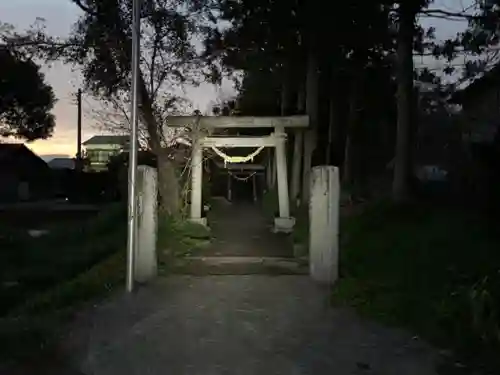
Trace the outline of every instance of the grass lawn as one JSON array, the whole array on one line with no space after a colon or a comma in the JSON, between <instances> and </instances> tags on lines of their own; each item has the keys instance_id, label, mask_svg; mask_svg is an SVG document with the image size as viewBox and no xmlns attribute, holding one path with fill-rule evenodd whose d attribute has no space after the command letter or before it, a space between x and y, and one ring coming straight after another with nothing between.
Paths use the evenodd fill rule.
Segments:
<instances>
[{"instance_id":1,"label":"grass lawn","mask_svg":"<svg viewBox=\"0 0 500 375\"><path fill-rule=\"evenodd\" d=\"M110 205L98 213L57 212L53 213L37 211L37 216L30 219L26 216L25 226L21 219L22 215L35 214L27 211L17 212L14 221L0 220L0 320L0 364L14 362L26 363L31 361L32 357L45 352L57 339L58 331L67 317L82 303L105 293L122 282L125 274L126 210L125 205ZM42 237L32 238L25 231L30 228L46 228L51 231ZM7 215L3 212L2 219Z\"/></svg>"},{"instance_id":2,"label":"grass lawn","mask_svg":"<svg viewBox=\"0 0 500 375\"><path fill-rule=\"evenodd\" d=\"M56 218L46 216L35 228L50 228L49 234L38 238L29 237L25 230L36 224L35 218L25 226L9 225L8 221L0 221L0 298L0 371L4 362L24 363L29 362L35 357L51 357L54 345L58 342L59 330L64 327L64 322L85 303L124 285L126 261L127 217L125 205L118 204L109 206L96 215L77 218L73 213L71 218L60 213ZM205 228L189 223L170 220L160 220L158 242L159 249L168 249L172 256L183 256L209 239L209 234Z\"/></svg>"},{"instance_id":3,"label":"grass lawn","mask_svg":"<svg viewBox=\"0 0 500 375\"><path fill-rule=\"evenodd\" d=\"M16 221L12 222L3 221L0 225L0 298L3 302L0 306L0 315L7 313L13 308L32 296L62 282L70 279L87 270L95 264L124 246L126 239L126 208L121 206L111 206L92 216L86 213L78 220L76 213L71 213L72 219L68 219L68 213L55 213L56 219L48 213L40 213L36 219L43 222L35 228L49 228L50 232L43 236L36 238L29 236L25 229L32 228L34 221L30 222L28 226L22 227ZM18 213L17 219L22 214Z\"/></svg>"},{"instance_id":4,"label":"grass lawn","mask_svg":"<svg viewBox=\"0 0 500 375\"><path fill-rule=\"evenodd\" d=\"M75 277L60 283L33 296L24 303L19 305L7 315L0 318L0 370L3 366L16 368L20 365L34 368L26 373L38 374L35 363L41 362L52 367L56 361L58 354L56 349L67 320L84 305L89 301L93 301L124 285L124 279L126 271L125 251L123 249L106 258Z\"/></svg>"},{"instance_id":5,"label":"grass lawn","mask_svg":"<svg viewBox=\"0 0 500 375\"><path fill-rule=\"evenodd\" d=\"M209 229L202 225L183 220L167 218L159 218L158 225L158 235L157 239L158 259L160 272L170 272L171 268L175 263L174 259L194 255L206 246L210 244L211 239L211 234Z\"/></svg>"},{"instance_id":6,"label":"grass lawn","mask_svg":"<svg viewBox=\"0 0 500 375\"><path fill-rule=\"evenodd\" d=\"M461 359L477 366L487 364L491 368L500 369L499 351L500 345L500 236L479 217L448 209L437 209L431 206L419 205L398 208L382 203L367 208L363 213L343 219L341 223L341 278L335 288L334 299L336 303L355 307L361 313L388 324L406 327L439 346L453 349Z\"/></svg>"}]
</instances>

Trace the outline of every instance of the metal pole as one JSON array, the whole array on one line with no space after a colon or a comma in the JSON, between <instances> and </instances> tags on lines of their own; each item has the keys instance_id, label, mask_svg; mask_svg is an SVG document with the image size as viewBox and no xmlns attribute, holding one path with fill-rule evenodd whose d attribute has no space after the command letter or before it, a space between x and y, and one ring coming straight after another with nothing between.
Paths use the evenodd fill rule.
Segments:
<instances>
[{"instance_id":1,"label":"metal pole","mask_svg":"<svg viewBox=\"0 0 500 375\"><path fill-rule=\"evenodd\" d=\"M137 167L138 126L139 85L140 65L139 67L140 53L140 0L133 0L132 25L132 46L131 87L131 127L129 151L128 217L127 257L127 265L126 286L127 292L132 292L134 285L134 258L137 245L137 194L136 189Z\"/></svg>"}]
</instances>

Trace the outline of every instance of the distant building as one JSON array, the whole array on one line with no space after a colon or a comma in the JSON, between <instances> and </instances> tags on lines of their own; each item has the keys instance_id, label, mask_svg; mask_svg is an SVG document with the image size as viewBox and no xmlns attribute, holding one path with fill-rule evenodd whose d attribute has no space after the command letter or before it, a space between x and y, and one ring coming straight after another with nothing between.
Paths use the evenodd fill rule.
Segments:
<instances>
[{"instance_id":1,"label":"distant building","mask_svg":"<svg viewBox=\"0 0 500 375\"><path fill-rule=\"evenodd\" d=\"M23 144L0 143L0 202L15 202L41 199L45 199L51 196L53 191L52 176L52 172L46 162Z\"/></svg>"},{"instance_id":2,"label":"distant building","mask_svg":"<svg viewBox=\"0 0 500 375\"><path fill-rule=\"evenodd\" d=\"M107 169L107 165L111 157L121 153L122 152L127 149L129 141L129 135L97 135L89 139L82 144L84 148L84 154L88 164L88 168L93 171L102 171Z\"/></svg>"},{"instance_id":3,"label":"distant building","mask_svg":"<svg viewBox=\"0 0 500 375\"><path fill-rule=\"evenodd\" d=\"M57 157L59 158L54 158L47 162L48 165L51 169L56 170L74 170L75 168L75 160L72 158L67 158Z\"/></svg>"}]
</instances>

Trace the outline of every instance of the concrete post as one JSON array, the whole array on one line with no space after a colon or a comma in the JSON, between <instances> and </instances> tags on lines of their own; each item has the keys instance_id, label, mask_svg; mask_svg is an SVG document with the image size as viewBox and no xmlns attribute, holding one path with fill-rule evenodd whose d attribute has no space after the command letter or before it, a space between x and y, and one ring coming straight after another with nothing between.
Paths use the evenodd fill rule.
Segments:
<instances>
[{"instance_id":1,"label":"concrete post","mask_svg":"<svg viewBox=\"0 0 500 375\"><path fill-rule=\"evenodd\" d=\"M339 222L340 185L339 180L339 171L337 167L331 166L319 166L312 169L311 173L310 190L309 219L309 253L310 273L313 280L325 284L332 284L338 279L338 268L339 246L338 240Z\"/></svg>"},{"instance_id":2,"label":"concrete post","mask_svg":"<svg viewBox=\"0 0 500 375\"><path fill-rule=\"evenodd\" d=\"M293 161L292 167L291 190L291 194L290 199L292 203L297 205L299 199L301 178L301 169L303 145L303 132L299 130L295 132L294 140Z\"/></svg>"},{"instance_id":3,"label":"concrete post","mask_svg":"<svg viewBox=\"0 0 500 375\"><path fill-rule=\"evenodd\" d=\"M157 256L156 252L157 234L157 224L158 220L157 215L158 188L157 183L157 172L155 168L140 165L138 168L138 179L137 183L138 191L138 213L137 246L135 247L134 280L140 283L148 281L157 276Z\"/></svg>"},{"instance_id":4,"label":"concrete post","mask_svg":"<svg viewBox=\"0 0 500 375\"><path fill-rule=\"evenodd\" d=\"M202 216L202 189L203 167L203 149L199 141L194 141L192 146L191 167L191 196L190 217L190 221L204 225L207 224Z\"/></svg>"},{"instance_id":5,"label":"concrete post","mask_svg":"<svg viewBox=\"0 0 500 375\"><path fill-rule=\"evenodd\" d=\"M275 131L277 136L283 137L277 141L275 149L276 170L278 190L279 210L279 218L275 218L275 230L278 232L291 232L295 223L294 219L290 217L288 182L286 155L286 134L283 127L276 127Z\"/></svg>"}]
</instances>

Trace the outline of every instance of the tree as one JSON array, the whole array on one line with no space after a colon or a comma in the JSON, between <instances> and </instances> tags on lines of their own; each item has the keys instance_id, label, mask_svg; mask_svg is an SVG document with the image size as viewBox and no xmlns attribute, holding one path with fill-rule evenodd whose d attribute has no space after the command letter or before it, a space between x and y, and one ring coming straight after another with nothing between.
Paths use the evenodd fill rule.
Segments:
<instances>
[{"instance_id":1,"label":"tree","mask_svg":"<svg viewBox=\"0 0 500 375\"><path fill-rule=\"evenodd\" d=\"M140 119L147 135L147 145L156 156L158 166L160 206L164 214L176 216L181 212L180 191L175 160L171 146L172 134L167 125L169 112L173 104L172 91L188 82L195 82L200 62L191 41L196 30L195 15L185 8L180 0L147 0L142 3L141 24L142 51L139 81ZM132 2L124 0L72 0L83 12L63 50L61 56L68 62L78 65L82 68L85 80L86 88L99 98L117 100L127 104L130 85Z\"/></svg>"},{"instance_id":2,"label":"tree","mask_svg":"<svg viewBox=\"0 0 500 375\"><path fill-rule=\"evenodd\" d=\"M207 53L220 59L224 68L245 70L239 97L240 108L244 113L276 115L303 112L307 106L312 131L309 135L319 134L315 140L307 137L306 163L321 164L332 160L337 165L349 165L354 158L349 157L352 146L343 152L346 144L351 144L351 133L359 130L351 122L360 122L357 116L346 116L346 108L353 108L354 115L365 107L371 111L375 109L364 100L364 93L369 86L368 79L373 80L375 71L386 77L387 66L395 46L393 33L390 27L389 7L380 2L364 2L353 0L340 4L335 13L328 12L322 3L259 0L258 3L247 1L221 1L216 2L223 19L230 22L232 26L221 32L218 28L207 39ZM383 92L392 90L392 83L387 78ZM305 174L303 184L305 193L308 182ZM391 101L386 100L382 104L390 108ZM364 90L355 90L353 86L362 86ZM363 72L370 68L370 78ZM328 45L323 44L322 40L328 40ZM357 105L349 105L350 100ZM345 97L352 98L346 102Z\"/></svg>"},{"instance_id":3,"label":"tree","mask_svg":"<svg viewBox=\"0 0 500 375\"><path fill-rule=\"evenodd\" d=\"M275 81L273 72L253 70L247 70L244 74L238 96L238 108L242 114L252 116L276 116L280 114L280 83Z\"/></svg>"},{"instance_id":4,"label":"tree","mask_svg":"<svg viewBox=\"0 0 500 375\"><path fill-rule=\"evenodd\" d=\"M130 104L128 100L128 93L120 98L116 95L109 98L101 98L98 103L93 104L88 111L97 129L106 133L119 134L129 134L131 125L129 116L130 114ZM172 95L172 99L168 101L168 108L165 110L168 115L178 115L188 113L190 104L187 100ZM148 144L149 135L144 124L140 122L139 127L139 142L141 149L149 149ZM181 129L163 129L164 132L169 132L168 139L179 133L184 131Z\"/></svg>"},{"instance_id":5,"label":"tree","mask_svg":"<svg viewBox=\"0 0 500 375\"><path fill-rule=\"evenodd\" d=\"M45 139L51 136L55 125L55 117L50 113L56 101L52 88L46 83L38 65L30 59L7 48L0 47L0 137L12 137L30 141L38 139Z\"/></svg>"},{"instance_id":6,"label":"tree","mask_svg":"<svg viewBox=\"0 0 500 375\"><path fill-rule=\"evenodd\" d=\"M413 79L414 75L413 56L414 41L416 34L416 16L422 7L426 5L424 1L417 0L413 1L401 1L397 13L398 18L397 47L397 63L396 73L398 89L397 90L397 132L394 163L394 173L392 190L393 198L396 202L402 202L407 200L410 195L410 185L412 173L413 172L411 154L412 140L414 97L414 86Z\"/></svg>"},{"instance_id":7,"label":"tree","mask_svg":"<svg viewBox=\"0 0 500 375\"><path fill-rule=\"evenodd\" d=\"M187 83L197 83L198 79L204 77L201 61L198 57L193 42L199 20L197 13L188 0L143 0L141 4L141 51L139 81L139 114L141 125L145 130L148 148L156 155L158 170L160 205L161 211L168 215L177 216L181 214L180 187L175 155L176 151L172 144L178 133L167 126L167 120L176 99L175 92ZM76 23L69 38L61 39L48 36L43 28L32 28L23 34L11 33L8 39L9 45L14 46L19 50L31 54L47 61L58 59L78 66L82 71L86 90L93 94L96 98L110 102L117 102L122 108L129 108L132 52L131 46L132 24L132 0L70 0L81 9L82 15Z\"/></svg>"},{"instance_id":8,"label":"tree","mask_svg":"<svg viewBox=\"0 0 500 375\"><path fill-rule=\"evenodd\" d=\"M412 153L415 141L413 137L416 132L414 122L416 101L414 83L413 51L423 53L430 48L432 56L445 58L450 62L461 53L471 53L477 56L482 54L489 47L498 43L498 30L500 11L500 3L496 0L475 2L472 6L457 12L429 8L433 0L413 0L411 1L399 1L397 5L397 56L396 75L398 86L398 126L394 164L394 173L392 190L394 201L401 202L407 200L411 193L411 180L413 173ZM426 45L423 41L424 32L416 26L416 19L418 14L426 16L451 19L455 20L462 19L469 21L469 27L464 33L458 34L456 38L447 40L442 43L431 42ZM483 71L487 65L485 60L476 59L463 65L465 78L468 78ZM456 70L450 64L443 73L452 73ZM452 91L455 85L450 85L447 89Z\"/></svg>"}]
</instances>

